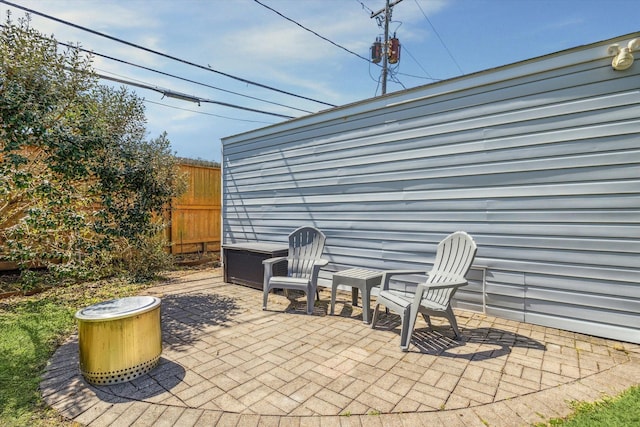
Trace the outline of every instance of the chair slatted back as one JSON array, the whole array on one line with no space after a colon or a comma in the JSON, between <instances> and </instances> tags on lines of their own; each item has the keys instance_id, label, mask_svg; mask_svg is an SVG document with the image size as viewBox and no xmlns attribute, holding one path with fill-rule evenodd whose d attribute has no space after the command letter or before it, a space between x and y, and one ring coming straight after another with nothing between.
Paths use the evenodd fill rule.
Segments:
<instances>
[{"instance_id":1,"label":"chair slatted back","mask_svg":"<svg viewBox=\"0 0 640 427\"><path fill-rule=\"evenodd\" d=\"M448 236L438 244L436 258L432 269L427 280L427 284L447 282L454 280L464 280L471 266L477 251L477 246L472 237L462 231L458 231ZM454 288L430 290L424 294L424 298L442 305L446 306L456 290Z\"/></svg>"},{"instance_id":2,"label":"chair slatted back","mask_svg":"<svg viewBox=\"0 0 640 427\"><path fill-rule=\"evenodd\" d=\"M314 261L321 258L325 243L326 237L321 231L313 227L301 227L293 231L289 236L288 273L290 277L304 278L311 277Z\"/></svg>"}]
</instances>

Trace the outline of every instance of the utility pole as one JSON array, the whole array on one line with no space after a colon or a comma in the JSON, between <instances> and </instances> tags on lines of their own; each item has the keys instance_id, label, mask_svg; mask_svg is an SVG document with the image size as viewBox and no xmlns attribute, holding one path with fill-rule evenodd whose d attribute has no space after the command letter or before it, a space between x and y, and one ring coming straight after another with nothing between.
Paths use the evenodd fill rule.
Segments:
<instances>
[{"instance_id":1,"label":"utility pole","mask_svg":"<svg viewBox=\"0 0 640 427\"><path fill-rule=\"evenodd\" d=\"M382 57L382 95L386 94L387 79L388 73L388 60L390 51L389 38L389 21L391 20L392 8L394 6L401 2L403 0L396 0L391 3L390 4L390 0L385 0L386 2L385 7L377 12L372 12L370 18L377 17L383 13L384 13L384 45Z\"/></svg>"}]
</instances>

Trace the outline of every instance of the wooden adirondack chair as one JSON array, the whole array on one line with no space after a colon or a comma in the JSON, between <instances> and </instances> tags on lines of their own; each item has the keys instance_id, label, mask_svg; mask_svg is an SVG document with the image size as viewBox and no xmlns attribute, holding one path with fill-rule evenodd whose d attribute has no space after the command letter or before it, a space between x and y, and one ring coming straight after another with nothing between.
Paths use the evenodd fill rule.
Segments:
<instances>
[{"instance_id":1,"label":"wooden adirondack chair","mask_svg":"<svg viewBox=\"0 0 640 427\"><path fill-rule=\"evenodd\" d=\"M458 231L448 236L438 244L436 256L433 267L429 272L413 270L392 270L383 272L380 291L375 306L371 327L374 328L378 319L378 309L381 304L399 314L401 318L401 349L407 352L415 324L418 312L422 314L427 323L431 328L430 316L445 317L450 323L457 339L461 338L450 302L458 288L467 284L466 275L471 266L478 248L473 239L466 232ZM415 292L390 289L390 283L391 277L427 274L427 282L416 285Z\"/></svg>"},{"instance_id":2,"label":"wooden adirondack chair","mask_svg":"<svg viewBox=\"0 0 640 427\"><path fill-rule=\"evenodd\" d=\"M326 237L321 231L313 227L301 227L289 234L289 251L287 257L270 258L263 261L264 269L263 296L263 310L267 309L268 292L273 289L298 290L305 292L307 299L307 314L313 314L314 297L317 293L317 281L320 268L328 263L328 260L321 259ZM273 264L287 260L288 268L287 276L273 276Z\"/></svg>"}]
</instances>

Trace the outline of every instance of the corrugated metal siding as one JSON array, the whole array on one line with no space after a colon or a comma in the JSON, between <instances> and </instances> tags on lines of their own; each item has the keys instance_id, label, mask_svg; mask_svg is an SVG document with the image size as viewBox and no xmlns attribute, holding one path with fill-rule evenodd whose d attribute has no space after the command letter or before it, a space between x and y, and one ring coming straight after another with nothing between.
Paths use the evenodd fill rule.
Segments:
<instances>
[{"instance_id":1,"label":"corrugated metal siding","mask_svg":"<svg viewBox=\"0 0 640 427\"><path fill-rule=\"evenodd\" d=\"M624 72L613 71L605 52L609 43L626 41L629 36L433 85L347 106L223 140L223 241L285 241L287 234L299 225L311 224L327 233L326 254L332 263L322 271L320 284L328 285L332 272L354 266L382 269L419 267L432 259L438 241L455 230L465 230L476 239L479 248L468 286L457 294L458 306L508 318L640 343L640 141L640 64Z\"/></svg>"}]
</instances>

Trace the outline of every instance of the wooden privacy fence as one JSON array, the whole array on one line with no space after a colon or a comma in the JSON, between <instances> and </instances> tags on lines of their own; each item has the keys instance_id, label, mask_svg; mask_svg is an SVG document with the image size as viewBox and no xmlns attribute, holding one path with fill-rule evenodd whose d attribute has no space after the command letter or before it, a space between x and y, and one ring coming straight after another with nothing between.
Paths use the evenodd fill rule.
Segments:
<instances>
[{"instance_id":1,"label":"wooden privacy fence","mask_svg":"<svg viewBox=\"0 0 640 427\"><path fill-rule=\"evenodd\" d=\"M173 255L211 252L220 250L221 232L221 171L219 167L184 164L179 164L180 171L186 175L188 184L186 193L172 201L169 216L170 224L164 234L169 242L169 251ZM0 261L0 271L14 270L18 267L14 262Z\"/></svg>"},{"instance_id":2,"label":"wooden privacy fence","mask_svg":"<svg viewBox=\"0 0 640 427\"><path fill-rule=\"evenodd\" d=\"M219 167L215 167L185 164L180 164L180 171L186 174L188 183L186 192L180 197L173 200L171 205L169 226L165 235L170 243L170 253L175 254L202 253L213 251L219 251L221 236L221 171Z\"/></svg>"}]
</instances>

